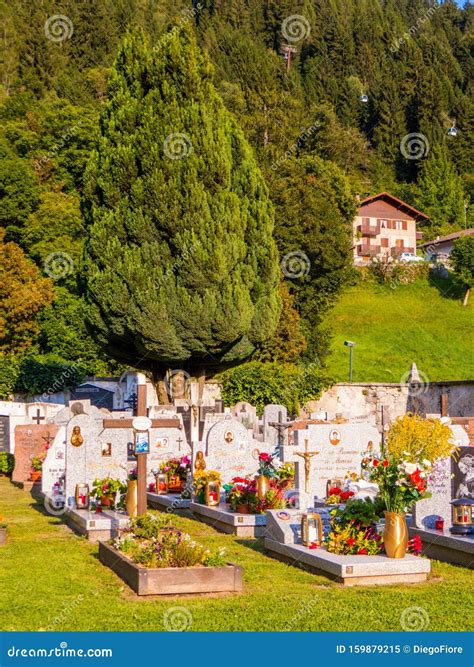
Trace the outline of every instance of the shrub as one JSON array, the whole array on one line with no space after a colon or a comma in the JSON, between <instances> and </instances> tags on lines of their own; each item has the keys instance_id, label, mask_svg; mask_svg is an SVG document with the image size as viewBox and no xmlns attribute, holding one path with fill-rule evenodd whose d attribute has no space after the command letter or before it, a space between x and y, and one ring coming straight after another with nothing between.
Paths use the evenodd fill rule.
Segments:
<instances>
[{"instance_id":1,"label":"shrub","mask_svg":"<svg viewBox=\"0 0 474 667\"><path fill-rule=\"evenodd\" d=\"M15 463L13 454L2 452L4 453L0 453L0 474L9 475L11 474L14 468Z\"/></svg>"},{"instance_id":2,"label":"shrub","mask_svg":"<svg viewBox=\"0 0 474 667\"><path fill-rule=\"evenodd\" d=\"M286 406L291 414L297 414L300 407L308 401L318 399L322 390L331 384L320 365L316 364L311 364L305 367L291 364L265 363L253 361L226 371L218 376L222 386L222 396L225 403L229 406L241 401L249 402L256 407L257 413L261 415L266 404L282 404Z\"/></svg>"},{"instance_id":3,"label":"shrub","mask_svg":"<svg viewBox=\"0 0 474 667\"><path fill-rule=\"evenodd\" d=\"M425 419L418 415L408 413L394 421L387 436L386 443L387 450L394 459L413 462L425 460L432 464L439 458L450 456L455 448L452 442L452 433L450 427L438 419Z\"/></svg>"}]
</instances>

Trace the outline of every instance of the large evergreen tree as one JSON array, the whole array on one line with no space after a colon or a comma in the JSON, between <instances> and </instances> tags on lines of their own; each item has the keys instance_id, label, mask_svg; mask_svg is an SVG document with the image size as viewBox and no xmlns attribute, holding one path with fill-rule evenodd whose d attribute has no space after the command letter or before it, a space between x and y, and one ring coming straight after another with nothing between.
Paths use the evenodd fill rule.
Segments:
<instances>
[{"instance_id":1,"label":"large evergreen tree","mask_svg":"<svg viewBox=\"0 0 474 667\"><path fill-rule=\"evenodd\" d=\"M109 97L101 115L99 140L86 174L86 216L89 227L85 254L84 275L92 332L113 358L150 371L158 385L168 367L198 373L240 363L274 332L279 316L278 257L272 236L273 212L266 186L250 148L231 114L226 110L213 85L210 61L198 48L189 24L167 31L153 50L141 29L128 32L122 43L110 75Z\"/></svg>"}]
</instances>

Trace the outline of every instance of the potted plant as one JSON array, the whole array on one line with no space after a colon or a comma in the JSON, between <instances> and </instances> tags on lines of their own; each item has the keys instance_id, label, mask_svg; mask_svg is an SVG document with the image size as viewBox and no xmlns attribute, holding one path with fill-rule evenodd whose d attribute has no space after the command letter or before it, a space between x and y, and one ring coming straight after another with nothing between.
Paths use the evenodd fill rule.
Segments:
<instances>
[{"instance_id":1,"label":"potted plant","mask_svg":"<svg viewBox=\"0 0 474 667\"><path fill-rule=\"evenodd\" d=\"M137 479L138 475L137 471L137 467L135 467L129 471L127 478L127 487L126 498L125 503L127 512L130 517L137 517L138 493L138 484Z\"/></svg>"},{"instance_id":2,"label":"potted plant","mask_svg":"<svg viewBox=\"0 0 474 667\"><path fill-rule=\"evenodd\" d=\"M30 478L32 482L36 482L40 480L42 476L42 466L44 461L46 457L46 454L42 454L32 458L30 472Z\"/></svg>"},{"instance_id":3,"label":"potted plant","mask_svg":"<svg viewBox=\"0 0 474 667\"><path fill-rule=\"evenodd\" d=\"M112 508L119 507L122 503L121 498L117 499L117 494L123 496L126 491L126 485L121 481L107 476L106 478L93 480L92 491L91 495L95 498L96 503L99 502L101 507L107 507Z\"/></svg>"},{"instance_id":4,"label":"potted plant","mask_svg":"<svg viewBox=\"0 0 474 667\"><path fill-rule=\"evenodd\" d=\"M226 500L234 511L241 514L249 514L249 505L252 498L256 496L256 482L247 478L236 477L232 479L232 484L223 486L226 490Z\"/></svg>"}]
</instances>

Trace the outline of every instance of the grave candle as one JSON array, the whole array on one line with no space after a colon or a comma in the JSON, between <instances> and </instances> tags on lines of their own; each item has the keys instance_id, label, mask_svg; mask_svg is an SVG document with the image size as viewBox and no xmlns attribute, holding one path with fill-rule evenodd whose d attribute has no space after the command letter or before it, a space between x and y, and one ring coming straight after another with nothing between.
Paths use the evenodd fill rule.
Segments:
<instances>
[{"instance_id":1,"label":"grave candle","mask_svg":"<svg viewBox=\"0 0 474 667\"><path fill-rule=\"evenodd\" d=\"M219 482L213 482L211 481L206 484L205 496L206 506L214 506L219 505L220 493L220 486Z\"/></svg>"}]
</instances>

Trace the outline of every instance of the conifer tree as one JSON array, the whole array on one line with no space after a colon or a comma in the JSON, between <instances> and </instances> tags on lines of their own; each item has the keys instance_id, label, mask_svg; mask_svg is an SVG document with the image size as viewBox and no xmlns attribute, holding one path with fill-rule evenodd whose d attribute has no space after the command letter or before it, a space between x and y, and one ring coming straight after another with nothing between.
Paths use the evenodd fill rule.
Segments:
<instances>
[{"instance_id":1,"label":"conifer tree","mask_svg":"<svg viewBox=\"0 0 474 667\"><path fill-rule=\"evenodd\" d=\"M213 85L210 61L198 48L191 28L187 25L171 29L152 50L141 29L128 32L121 45L110 75L109 96L100 119L100 135L86 174L86 215L89 227L85 253L84 276L87 299L90 306L90 324L99 344L115 359L149 371L158 386L166 369L181 369L192 374L240 363L275 332L280 310L278 256L272 236L273 213L266 186L250 148L232 115L226 110Z\"/></svg>"}]
</instances>

